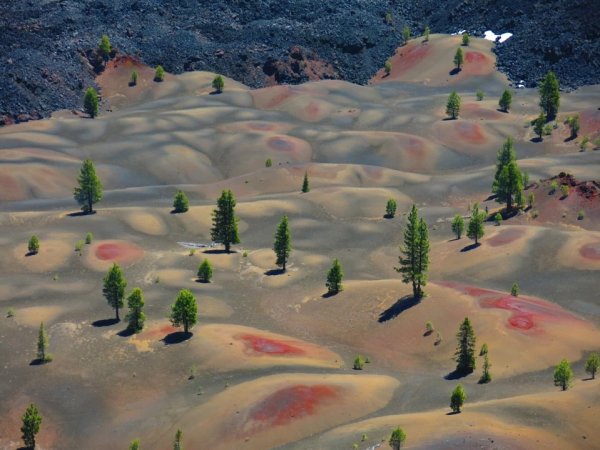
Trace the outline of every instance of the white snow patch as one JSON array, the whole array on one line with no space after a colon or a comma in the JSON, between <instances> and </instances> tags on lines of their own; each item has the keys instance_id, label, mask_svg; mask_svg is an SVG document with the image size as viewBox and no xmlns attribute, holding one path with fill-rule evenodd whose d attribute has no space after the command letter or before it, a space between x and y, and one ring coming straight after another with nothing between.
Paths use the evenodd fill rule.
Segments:
<instances>
[{"instance_id":1,"label":"white snow patch","mask_svg":"<svg viewBox=\"0 0 600 450\"><path fill-rule=\"evenodd\" d=\"M498 42L503 43L514 35L511 33L503 33L499 35L497 35L490 30L489 30L484 33L484 39L489 40L495 42L499 38Z\"/></svg>"}]
</instances>

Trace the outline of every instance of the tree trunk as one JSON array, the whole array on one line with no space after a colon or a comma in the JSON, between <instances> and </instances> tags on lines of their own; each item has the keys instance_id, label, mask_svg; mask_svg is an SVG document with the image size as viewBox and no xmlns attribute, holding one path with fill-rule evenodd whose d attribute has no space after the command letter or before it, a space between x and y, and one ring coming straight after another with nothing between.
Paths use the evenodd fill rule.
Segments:
<instances>
[{"instance_id":1,"label":"tree trunk","mask_svg":"<svg viewBox=\"0 0 600 450\"><path fill-rule=\"evenodd\" d=\"M116 320L119 321L120 321L119 312L119 307L117 307L115 308L116 314Z\"/></svg>"},{"instance_id":2,"label":"tree trunk","mask_svg":"<svg viewBox=\"0 0 600 450\"><path fill-rule=\"evenodd\" d=\"M284 273L286 270L286 261L284 258L283 262L283 266L282 269Z\"/></svg>"},{"instance_id":3,"label":"tree trunk","mask_svg":"<svg viewBox=\"0 0 600 450\"><path fill-rule=\"evenodd\" d=\"M230 244L231 243L227 242L225 244L225 249L227 253L230 253Z\"/></svg>"},{"instance_id":4,"label":"tree trunk","mask_svg":"<svg viewBox=\"0 0 600 450\"><path fill-rule=\"evenodd\" d=\"M184 331L187 335L189 329L188 322L186 321L188 320L184 321L183 326L184 324Z\"/></svg>"}]
</instances>

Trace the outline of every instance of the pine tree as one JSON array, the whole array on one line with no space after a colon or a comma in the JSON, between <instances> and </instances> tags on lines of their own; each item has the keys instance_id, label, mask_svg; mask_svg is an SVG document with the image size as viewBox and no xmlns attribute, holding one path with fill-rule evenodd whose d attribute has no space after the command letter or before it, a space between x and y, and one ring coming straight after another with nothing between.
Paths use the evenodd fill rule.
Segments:
<instances>
[{"instance_id":1,"label":"pine tree","mask_svg":"<svg viewBox=\"0 0 600 450\"><path fill-rule=\"evenodd\" d=\"M467 236L475 241L475 245L478 245L478 240L484 236L484 228L483 224L485 219L485 212L480 212L478 203L475 203L472 210L471 217L468 224L467 231Z\"/></svg>"},{"instance_id":2,"label":"pine tree","mask_svg":"<svg viewBox=\"0 0 600 450\"><path fill-rule=\"evenodd\" d=\"M457 239L461 239L463 233L465 228L464 220L462 216L458 214L456 214L451 224L452 230L456 235Z\"/></svg>"},{"instance_id":3,"label":"pine tree","mask_svg":"<svg viewBox=\"0 0 600 450\"><path fill-rule=\"evenodd\" d=\"M462 50L463 49L459 47L456 51L454 58L454 63L456 67L457 70L460 71L462 66L464 62L464 55Z\"/></svg>"},{"instance_id":4,"label":"pine tree","mask_svg":"<svg viewBox=\"0 0 600 450\"><path fill-rule=\"evenodd\" d=\"M342 282L343 278L343 274L341 266L337 257L333 262L332 266L328 272L327 277L326 286L328 289L328 295L334 295L338 293L343 289Z\"/></svg>"},{"instance_id":5,"label":"pine tree","mask_svg":"<svg viewBox=\"0 0 600 450\"><path fill-rule=\"evenodd\" d=\"M507 210L511 210L513 206L513 202L515 202L522 197L523 187L522 175L515 160L511 161L507 165L503 167L498 177L494 182L492 190L496 195L496 201L500 203L506 203Z\"/></svg>"},{"instance_id":6,"label":"pine tree","mask_svg":"<svg viewBox=\"0 0 600 450\"><path fill-rule=\"evenodd\" d=\"M129 450L140 450L140 443L141 445L140 439L136 439L132 441L129 446Z\"/></svg>"},{"instance_id":7,"label":"pine tree","mask_svg":"<svg viewBox=\"0 0 600 450\"><path fill-rule=\"evenodd\" d=\"M274 244L273 248L277 258L276 261L276 265L283 268L282 269L284 273L286 270L286 264L291 252L291 237L288 222L288 217L284 215L279 224L276 231Z\"/></svg>"},{"instance_id":8,"label":"pine tree","mask_svg":"<svg viewBox=\"0 0 600 450\"><path fill-rule=\"evenodd\" d=\"M103 294L110 306L115 309L116 316L116 320L120 321L119 313L119 309L123 307L124 302L125 290L127 283L124 277L121 269L119 265L113 262L113 266L109 270L103 281Z\"/></svg>"},{"instance_id":9,"label":"pine tree","mask_svg":"<svg viewBox=\"0 0 600 450\"><path fill-rule=\"evenodd\" d=\"M182 432L179 428L176 433L173 448L173 450L183 450L182 439Z\"/></svg>"},{"instance_id":10,"label":"pine tree","mask_svg":"<svg viewBox=\"0 0 600 450\"><path fill-rule=\"evenodd\" d=\"M74 199L79 203L84 214L93 214L93 205L102 199L103 195L103 187L101 182L96 173L94 165L92 161L86 158L83 162L78 179L78 185L74 190Z\"/></svg>"},{"instance_id":11,"label":"pine tree","mask_svg":"<svg viewBox=\"0 0 600 450\"><path fill-rule=\"evenodd\" d=\"M466 400L466 394L461 384L458 384L451 394L450 405L451 408L454 413L460 413L465 400Z\"/></svg>"},{"instance_id":12,"label":"pine tree","mask_svg":"<svg viewBox=\"0 0 600 450\"><path fill-rule=\"evenodd\" d=\"M465 31L462 35L462 45L465 46L469 46L470 42L470 35L466 32Z\"/></svg>"},{"instance_id":13,"label":"pine tree","mask_svg":"<svg viewBox=\"0 0 600 450\"><path fill-rule=\"evenodd\" d=\"M424 35L424 42L428 42L429 41L430 31L430 27L428 26L426 26L424 30L423 37Z\"/></svg>"},{"instance_id":14,"label":"pine tree","mask_svg":"<svg viewBox=\"0 0 600 450\"><path fill-rule=\"evenodd\" d=\"M170 320L174 326L178 327L183 325L185 334L189 333L189 331L197 322L197 303L195 298L191 291L184 289L179 292L175 302L171 307L171 311Z\"/></svg>"},{"instance_id":15,"label":"pine tree","mask_svg":"<svg viewBox=\"0 0 600 450\"><path fill-rule=\"evenodd\" d=\"M386 217L389 218L394 218L395 216L396 211L397 207L397 203L394 199L390 199L387 201L386 208Z\"/></svg>"},{"instance_id":16,"label":"pine tree","mask_svg":"<svg viewBox=\"0 0 600 450\"><path fill-rule=\"evenodd\" d=\"M533 128L534 132L538 137L539 141L543 139L545 124L547 120L546 119L546 115L542 111L539 116L533 121Z\"/></svg>"},{"instance_id":17,"label":"pine tree","mask_svg":"<svg viewBox=\"0 0 600 450\"><path fill-rule=\"evenodd\" d=\"M22 417L22 422L23 424L21 428L22 438L25 448L30 449L35 449L36 444L35 437L39 432L42 421L42 417L39 413L38 409L34 404L30 404L25 413Z\"/></svg>"},{"instance_id":18,"label":"pine tree","mask_svg":"<svg viewBox=\"0 0 600 450\"><path fill-rule=\"evenodd\" d=\"M175 195L173 205L173 212L178 213L183 213L188 211L189 207L189 201L186 195L182 190L178 190Z\"/></svg>"},{"instance_id":19,"label":"pine tree","mask_svg":"<svg viewBox=\"0 0 600 450\"><path fill-rule=\"evenodd\" d=\"M600 356L598 353L594 352L589 355L589 356L586 362L585 369L585 371L591 375L592 379L596 379L595 378L596 373L600 367Z\"/></svg>"},{"instance_id":20,"label":"pine tree","mask_svg":"<svg viewBox=\"0 0 600 450\"><path fill-rule=\"evenodd\" d=\"M222 93L224 88L224 80L221 75L218 75L213 79L212 84L213 89L215 89L217 93Z\"/></svg>"},{"instance_id":21,"label":"pine tree","mask_svg":"<svg viewBox=\"0 0 600 450\"><path fill-rule=\"evenodd\" d=\"M109 37L105 34L101 36L101 40L99 44L99 50L105 61L109 59L110 54L112 50L112 46L110 42Z\"/></svg>"},{"instance_id":22,"label":"pine tree","mask_svg":"<svg viewBox=\"0 0 600 450\"><path fill-rule=\"evenodd\" d=\"M144 303L143 293L140 288L135 288L128 297L127 301L129 312L127 316L128 324L128 330L134 333L139 333L143 329L146 316L143 312Z\"/></svg>"},{"instance_id":23,"label":"pine tree","mask_svg":"<svg viewBox=\"0 0 600 450\"><path fill-rule=\"evenodd\" d=\"M202 263L200 265L198 269L197 276L199 281L204 283L208 283L211 281L213 274L213 270L211 265L208 259L204 259Z\"/></svg>"},{"instance_id":24,"label":"pine tree","mask_svg":"<svg viewBox=\"0 0 600 450\"><path fill-rule=\"evenodd\" d=\"M457 334L457 339L458 343L454 359L457 363L456 372L460 374L467 374L473 372L475 369L475 353L476 339L474 331L467 316L462 323Z\"/></svg>"},{"instance_id":25,"label":"pine tree","mask_svg":"<svg viewBox=\"0 0 600 450\"><path fill-rule=\"evenodd\" d=\"M573 376L573 372L570 363L564 358L555 369L554 374L554 386L560 386L563 391L567 390L568 388L572 386Z\"/></svg>"},{"instance_id":26,"label":"pine tree","mask_svg":"<svg viewBox=\"0 0 600 450\"><path fill-rule=\"evenodd\" d=\"M38 253L40 248L40 243L38 237L34 234L30 239L28 243L28 250L30 254L34 255Z\"/></svg>"},{"instance_id":27,"label":"pine tree","mask_svg":"<svg viewBox=\"0 0 600 450\"><path fill-rule=\"evenodd\" d=\"M503 111L507 113L511 107L512 103L512 94L509 90L505 90L502 95L499 101L499 106L502 110Z\"/></svg>"},{"instance_id":28,"label":"pine tree","mask_svg":"<svg viewBox=\"0 0 600 450\"><path fill-rule=\"evenodd\" d=\"M302 187L301 191L303 192L301 193L306 193L310 191L310 189L307 171L305 171Z\"/></svg>"},{"instance_id":29,"label":"pine tree","mask_svg":"<svg viewBox=\"0 0 600 450\"><path fill-rule=\"evenodd\" d=\"M394 450L400 450L402 446L406 439L406 435L402 428L398 427L392 433L389 442L390 447Z\"/></svg>"},{"instance_id":30,"label":"pine tree","mask_svg":"<svg viewBox=\"0 0 600 450\"><path fill-rule=\"evenodd\" d=\"M137 71L133 70L135 71L132 71L130 77L129 86L136 86L137 84L139 75Z\"/></svg>"},{"instance_id":31,"label":"pine tree","mask_svg":"<svg viewBox=\"0 0 600 450\"><path fill-rule=\"evenodd\" d=\"M238 232L238 220L235 214L235 210L236 202L231 190L223 190L221 196L217 201L217 208L212 212L213 220L213 226L211 230L211 236L213 241L223 244L227 253L230 252L231 245L240 243Z\"/></svg>"},{"instance_id":32,"label":"pine tree","mask_svg":"<svg viewBox=\"0 0 600 450\"><path fill-rule=\"evenodd\" d=\"M48 362L52 360L52 356L48 352L49 341L48 340L48 336L42 321L39 328L37 347L37 358L40 363L44 363Z\"/></svg>"},{"instance_id":33,"label":"pine tree","mask_svg":"<svg viewBox=\"0 0 600 450\"><path fill-rule=\"evenodd\" d=\"M384 65L385 76L389 76L392 70L392 65L391 60L387 59Z\"/></svg>"},{"instance_id":34,"label":"pine tree","mask_svg":"<svg viewBox=\"0 0 600 450\"><path fill-rule=\"evenodd\" d=\"M456 119L459 115L461 102L460 96L455 92L457 91L452 91L448 98L446 109L446 114L452 118L452 119Z\"/></svg>"},{"instance_id":35,"label":"pine tree","mask_svg":"<svg viewBox=\"0 0 600 450\"><path fill-rule=\"evenodd\" d=\"M480 384L484 384L488 383L492 381L492 377L490 372L491 364L489 361L489 357L487 351L484 355L483 372L481 377L479 381Z\"/></svg>"},{"instance_id":36,"label":"pine tree","mask_svg":"<svg viewBox=\"0 0 600 450\"><path fill-rule=\"evenodd\" d=\"M566 122L569 127L571 131L570 139L575 139L577 136L580 129L580 118L579 114L576 114L576 115L568 117Z\"/></svg>"},{"instance_id":37,"label":"pine tree","mask_svg":"<svg viewBox=\"0 0 600 450\"><path fill-rule=\"evenodd\" d=\"M89 87L86 91L84 97L83 103L84 107L84 111L92 118L95 118L98 114L99 100L97 91L93 87Z\"/></svg>"},{"instance_id":38,"label":"pine tree","mask_svg":"<svg viewBox=\"0 0 600 450\"><path fill-rule=\"evenodd\" d=\"M402 274L402 281L405 283L412 283L413 296L416 300L421 298L425 295L422 287L426 285L427 278L426 274L429 264L429 242L427 225L423 219L419 219L416 205L413 204L407 220L407 225L404 233L403 244L400 248L399 265L395 270Z\"/></svg>"},{"instance_id":39,"label":"pine tree","mask_svg":"<svg viewBox=\"0 0 600 450\"><path fill-rule=\"evenodd\" d=\"M542 80L538 88L539 96L540 94L540 100L539 104L542 110L546 114L547 121L551 121L556 118L560 104L560 93L559 82L555 74L550 70Z\"/></svg>"}]
</instances>

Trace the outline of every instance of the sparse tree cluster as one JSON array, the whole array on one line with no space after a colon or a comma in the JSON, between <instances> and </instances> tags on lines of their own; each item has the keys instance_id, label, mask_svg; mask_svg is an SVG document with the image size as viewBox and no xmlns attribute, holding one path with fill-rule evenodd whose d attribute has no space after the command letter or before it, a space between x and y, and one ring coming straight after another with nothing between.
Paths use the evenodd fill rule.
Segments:
<instances>
[{"instance_id":1,"label":"sparse tree cluster","mask_svg":"<svg viewBox=\"0 0 600 450\"><path fill-rule=\"evenodd\" d=\"M508 137L497 156L496 172L492 188L492 192L496 194L496 201L502 203L506 203L506 208L509 212L515 203L522 207L523 203L523 186L522 173L517 164L512 138Z\"/></svg>"},{"instance_id":2,"label":"sparse tree cluster","mask_svg":"<svg viewBox=\"0 0 600 450\"><path fill-rule=\"evenodd\" d=\"M478 241L484 236L484 223L486 215L484 211L479 211L479 207L478 203L474 203L471 214L467 229L467 236L471 239L475 241L475 245L478 245Z\"/></svg>"}]
</instances>

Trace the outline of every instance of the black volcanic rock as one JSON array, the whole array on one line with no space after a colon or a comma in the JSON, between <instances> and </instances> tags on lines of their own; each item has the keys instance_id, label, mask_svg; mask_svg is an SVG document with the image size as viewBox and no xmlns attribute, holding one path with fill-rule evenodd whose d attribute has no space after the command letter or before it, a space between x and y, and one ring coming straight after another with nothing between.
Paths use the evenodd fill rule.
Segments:
<instances>
[{"instance_id":1,"label":"black volcanic rock","mask_svg":"<svg viewBox=\"0 0 600 450\"><path fill-rule=\"evenodd\" d=\"M564 88L600 82L600 8L597 0L553 0L539 1L505 0L397 0L340 0L333 2L310 0L238 0L215 2L195 0L3 0L0 11L0 117L38 114L46 115L54 109L80 107L84 88L93 84L96 71L101 70L93 52L104 32L120 52L137 56L151 67L161 63L168 72L178 73L188 70L209 70L221 73L256 88L270 83L277 72L280 81L294 83L309 79L304 68L319 60L320 70L308 67L309 72L364 84L399 45L402 26L407 25L420 32L426 24L435 32L453 32L465 28L475 35L491 28L495 33L511 31L515 36L497 47L498 67L514 79L523 79L533 86L550 67L557 72ZM291 48L301 48L304 56L295 64ZM393 13L393 24L384 21L387 10Z\"/></svg>"}]
</instances>

